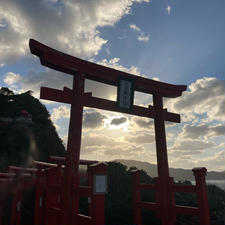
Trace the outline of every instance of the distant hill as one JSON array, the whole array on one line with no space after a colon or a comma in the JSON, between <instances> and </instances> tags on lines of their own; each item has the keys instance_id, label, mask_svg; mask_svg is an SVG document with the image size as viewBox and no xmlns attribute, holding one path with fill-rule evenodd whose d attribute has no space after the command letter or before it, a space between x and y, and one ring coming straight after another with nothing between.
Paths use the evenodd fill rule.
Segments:
<instances>
[{"instance_id":1,"label":"distant hill","mask_svg":"<svg viewBox=\"0 0 225 225\"><path fill-rule=\"evenodd\" d=\"M29 166L32 161L32 159L46 161L49 155L65 156L65 149L62 141L59 137L53 124L50 119L50 115L44 105L40 103L40 101L32 96L31 90L21 94L15 94L7 88L1 88L0 91L0 159L0 171L4 171L8 165Z\"/></svg>"},{"instance_id":2,"label":"distant hill","mask_svg":"<svg viewBox=\"0 0 225 225\"><path fill-rule=\"evenodd\" d=\"M132 160L127 160L117 159L119 160L114 160L118 162L119 162L128 167L135 167L138 169L144 170L148 175L152 177L156 177L157 175L157 166L154 164L150 164L152 163L138 161ZM194 177L192 171L187 169L175 168L171 168L169 169L170 173L171 178L172 177L174 177L175 180L194 180ZM225 172L221 172L209 171L207 173L206 179L209 180L225 180Z\"/></svg>"}]
</instances>

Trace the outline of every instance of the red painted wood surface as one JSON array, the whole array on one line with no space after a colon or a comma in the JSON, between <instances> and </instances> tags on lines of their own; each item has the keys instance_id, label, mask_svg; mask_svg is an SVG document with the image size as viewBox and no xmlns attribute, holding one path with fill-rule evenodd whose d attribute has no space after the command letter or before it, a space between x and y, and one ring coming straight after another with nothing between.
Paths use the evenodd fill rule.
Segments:
<instances>
[{"instance_id":1,"label":"red painted wood surface","mask_svg":"<svg viewBox=\"0 0 225 225\"><path fill-rule=\"evenodd\" d=\"M30 174L28 173L35 174L38 170L35 168L28 168L13 166L9 166L7 170L9 174L10 173L18 173L16 174L21 173L26 173Z\"/></svg>"},{"instance_id":2,"label":"red painted wood surface","mask_svg":"<svg viewBox=\"0 0 225 225\"><path fill-rule=\"evenodd\" d=\"M23 197L26 190L32 187L35 187L36 193L35 200L34 221L34 225L54 225L63 224L61 223L63 216L63 211L61 203L63 190L64 168L62 161L66 159L62 157L50 157L58 161L58 164L54 164L35 161L34 164L38 168L28 168L9 166L9 173L0 173L0 196L0 224L2 225L2 213L4 200L4 196L8 193L13 196L13 200L11 213L10 224L21 225L21 217L23 201ZM105 218L104 215L104 208L105 202L103 194L94 194L93 190L94 188L94 180L93 178L96 174L107 175L107 165L103 163L99 163L95 161L87 160L83 160L82 163L88 166L88 180L89 186L81 186L76 184L75 180L72 181L72 186L71 199L78 199L82 196L86 196L90 198L89 207L89 215L87 216L75 213L76 201L72 201L72 210L70 224L86 224L90 223L94 225L104 225ZM16 172L11 174L10 170ZM30 172L24 174L21 172ZM101 207L97 209L97 211L95 207ZM6 193L6 190L10 192Z\"/></svg>"},{"instance_id":3,"label":"red painted wood surface","mask_svg":"<svg viewBox=\"0 0 225 225\"><path fill-rule=\"evenodd\" d=\"M160 216L162 224L163 225L171 225L170 216L170 212L169 210L171 202L169 200L168 190L169 178L169 170L167 154L166 138L165 129L165 122L163 110L163 100L162 95L158 94L160 93L157 93L153 94L153 106L155 107L156 111L154 122L155 132L156 149L157 159L157 165L159 181L159 187L160 196L159 200L160 210Z\"/></svg>"},{"instance_id":4,"label":"red painted wood surface","mask_svg":"<svg viewBox=\"0 0 225 225\"><path fill-rule=\"evenodd\" d=\"M72 90L68 91L68 88L64 88L64 90L63 91L51 88L43 87L41 87L40 96L41 99L49 100L54 101L70 104L72 103ZM122 110L117 107L116 102L108 100L95 97L93 97L91 93L84 93L84 106L89 107L118 112L123 112ZM154 107L150 107L148 108L134 105L132 110L130 112L126 112L124 113L150 118L154 118L155 116L155 109ZM180 115L175 113L167 112L167 110L163 110L165 121L180 123Z\"/></svg>"},{"instance_id":5,"label":"red painted wood surface","mask_svg":"<svg viewBox=\"0 0 225 225\"><path fill-rule=\"evenodd\" d=\"M83 105L84 85L85 80L83 74L80 72L75 76L73 78L73 97L71 106L70 119L68 138L65 167L64 178L64 182L62 200L63 218L62 225L66 225L70 224L72 212L72 201L71 197L72 193L72 185L78 186L79 184L78 178L78 174L80 155L81 136L82 130ZM74 199L75 203L75 214L78 214L77 207L78 209L79 199ZM76 100L79 99L79 101Z\"/></svg>"},{"instance_id":6,"label":"red painted wood surface","mask_svg":"<svg viewBox=\"0 0 225 225\"><path fill-rule=\"evenodd\" d=\"M168 191L168 195L170 203L166 206L168 206L168 210L170 214L168 218L168 224L174 225L176 219L176 215L180 214L185 215L198 216L200 219L200 225L210 225L210 219L208 203L207 193L205 180L206 170L205 168L194 168L193 172L196 181L196 185L188 185L174 184L173 178L169 177ZM143 184L140 183L140 171L136 170L132 171L133 177L133 183L134 191L133 189L134 213L134 223L140 225L142 224L141 217L141 208L146 208L146 209L155 211L157 216L163 221L162 218L164 211L162 214L162 208L160 205L161 185L159 181L159 178L155 178L155 184L151 185ZM197 194L197 207L192 207L186 206L176 205L174 196L175 192L192 192ZM150 190L155 190L156 198L156 202L143 202L140 198L140 194L141 190L147 190L148 185Z\"/></svg>"},{"instance_id":7,"label":"red painted wood surface","mask_svg":"<svg viewBox=\"0 0 225 225\"><path fill-rule=\"evenodd\" d=\"M207 172L206 168L202 167L204 168L195 168L192 170L195 177L197 193L197 198L200 212L199 212L201 216L200 217L200 225L210 225L210 219L208 202L207 193L207 189L205 180L206 172Z\"/></svg>"},{"instance_id":8,"label":"red painted wood surface","mask_svg":"<svg viewBox=\"0 0 225 225\"><path fill-rule=\"evenodd\" d=\"M186 85L174 85L145 78L143 77L137 76L120 71L100 65L83 60L63 53L47 46L31 38L29 44L31 53L39 57L42 65L49 67L53 69L73 75L77 72L81 71L85 74L85 78L117 86L118 79L122 76L128 79L134 80L135 84L134 85L135 90L140 92L152 94L156 92L160 92L162 96L167 97L176 97L181 96L182 92L186 90Z\"/></svg>"},{"instance_id":9,"label":"red painted wood surface","mask_svg":"<svg viewBox=\"0 0 225 225\"><path fill-rule=\"evenodd\" d=\"M140 171L138 170L134 171L132 171L133 175L133 210L134 224L139 225L143 224L142 223L141 212L141 207L138 206L140 205L138 205L141 200L141 197L140 192L138 188L138 187L140 184Z\"/></svg>"},{"instance_id":10,"label":"red painted wood surface","mask_svg":"<svg viewBox=\"0 0 225 225\"><path fill-rule=\"evenodd\" d=\"M42 225L44 220L44 212L43 207L45 203L44 204L45 192L44 187L46 186L44 174L44 170L43 172L42 169L39 169L37 172L37 178L35 186L36 187L35 202L34 220L34 225Z\"/></svg>"},{"instance_id":11,"label":"red painted wood surface","mask_svg":"<svg viewBox=\"0 0 225 225\"><path fill-rule=\"evenodd\" d=\"M173 85L137 76L82 60L58 51L31 39L29 44L31 52L39 57L42 65L60 71L73 75L73 89L66 88L62 91L54 89L41 87L41 98L71 104L71 114L68 139L67 153L65 163L65 173L62 207L63 209L63 225L68 225L72 219L72 207L75 215L78 215L78 198L73 200L73 205L70 197L72 193L72 184L78 187L79 180L78 173L82 124L82 114L84 106L113 111L122 112L117 107L116 102L94 97L89 93L84 93L84 80L88 79L116 86L118 85L118 81L121 76L125 79L129 79L133 81L134 85L134 90L145 93L153 94L153 105L147 108L134 105L129 113L130 114L154 119L158 174L158 178L157 209L159 209L157 212L161 219L163 225L172 225L173 213L170 209L174 207L174 196L169 196L171 189L167 153L165 127L165 121L180 122L180 115L168 112L163 107L163 97L176 97L181 96L186 89L186 85ZM155 207L155 204L139 203L143 206L150 207ZM101 218L99 216L99 224L103 223L101 219L104 214L101 210ZM101 196L98 196L98 204L102 204ZM99 213L92 208L93 216ZM133 195L137 198L137 193ZM140 214L136 220L139 220ZM136 209L138 208L136 204Z\"/></svg>"}]
</instances>

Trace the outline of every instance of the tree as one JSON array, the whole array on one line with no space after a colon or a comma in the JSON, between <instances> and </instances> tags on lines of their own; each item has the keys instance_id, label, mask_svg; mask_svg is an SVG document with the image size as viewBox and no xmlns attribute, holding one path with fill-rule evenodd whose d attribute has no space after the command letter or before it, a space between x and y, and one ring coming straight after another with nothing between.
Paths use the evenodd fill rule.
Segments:
<instances>
[{"instance_id":1,"label":"tree","mask_svg":"<svg viewBox=\"0 0 225 225\"><path fill-rule=\"evenodd\" d=\"M27 163L31 157L36 160L41 160L46 161L49 155L64 156L65 154L65 149L62 140L60 139L52 122L50 119L50 115L45 106L40 103L40 101L32 96L30 91L20 94L11 95L13 92L6 88L2 90L4 94L0 94L0 117L8 117L13 118L11 122L0 121L0 171L4 171L8 165L27 166ZM26 110L32 117L32 123L27 123L17 122L16 118L21 116L20 115L21 110Z\"/></svg>"},{"instance_id":2,"label":"tree","mask_svg":"<svg viewBox=\"0 0 225 225\"><path fill-rule=\"evenodd\" d=\"M5 87L2 87L0 90L0 94L7 96L11 96L14 95L14 92L11 90Z\"/></svg>"}]
</instances>

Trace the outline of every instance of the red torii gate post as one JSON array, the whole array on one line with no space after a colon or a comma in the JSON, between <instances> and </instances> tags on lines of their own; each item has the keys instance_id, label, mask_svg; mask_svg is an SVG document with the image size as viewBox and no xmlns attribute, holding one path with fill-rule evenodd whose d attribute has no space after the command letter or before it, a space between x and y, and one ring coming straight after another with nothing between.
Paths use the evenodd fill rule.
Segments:
<instances>
[{"instance_id":1,"label":"red torii gate post","mask_svg":"<svg viewBox=\"0 0 225 225\"><path fill-rule=\"evenodd\" d=\"M181 96L186 89L186 85L173 85L133 75L120 71L92 63L63 53L46 46L35 40L31 39L29 44L32 53L40 58L41 64L50 68L73 75L73 90L65 87L63 91L56 89L41 87L41 98L66 103L71 104L71 111L67 149L65 167L65 177L62 208L63 212L63 225L69 225L71 221L71 211L72 207L71 196L73 184L78 185L78 169L80 153L82 122L83 106L92 107L100 109L126 113L130 114L154 119L157 160L160 193L159 206L160 218L163 225L172 225L173 219L171 216L172 203L170 202L169 189L169 170L167 154L165 127L165 121L180 123L180 115L168 112L163 107L163 97L168 97L173 98ZM133 84L127 89L137 91L153 95L153 106L149 106L149 108L133 105L133 101L126 96L123 100L130 101L128 108L124 108L118 107L118 102L103 99L94 97L89 93L84 93L84 87L85 79L88 79L112 85L117 86L121 77L129 82L124 84L129 86L130 80ZM76 206L78 214L78 200L77 198ZM118 96L118 101L120 101Z\"/></svg>"}]
</instances>

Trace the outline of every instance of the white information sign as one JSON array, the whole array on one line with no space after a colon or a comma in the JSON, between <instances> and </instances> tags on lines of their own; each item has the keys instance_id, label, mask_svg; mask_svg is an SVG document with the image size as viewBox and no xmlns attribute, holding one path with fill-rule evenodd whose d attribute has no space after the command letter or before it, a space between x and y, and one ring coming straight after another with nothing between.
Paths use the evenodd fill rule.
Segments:
<instances>
[{"instance_id":1,"label":"white information sign","mask_svg":"<svg viewBox=\"0 0 225 225\"><path fill-rule=\"evenodd\" d=\"M117 98L119 108L126 109L130 109L132 107L133 101L133 82L125 79L121 79L119 82L118 99Z\"/></svg>"},{"instance_id":2,"label":"white information sign","mask_svg":"<svg viewBox=\"0 0 225 225\"><path fill-rule=\"evenodd\" d=\"M102 194L100 193L105 194L107 191L107 179L106 175L95 175L94 178L95 178L94 183L94 190L95 194Z\"/></svg>"}]
</instances>

